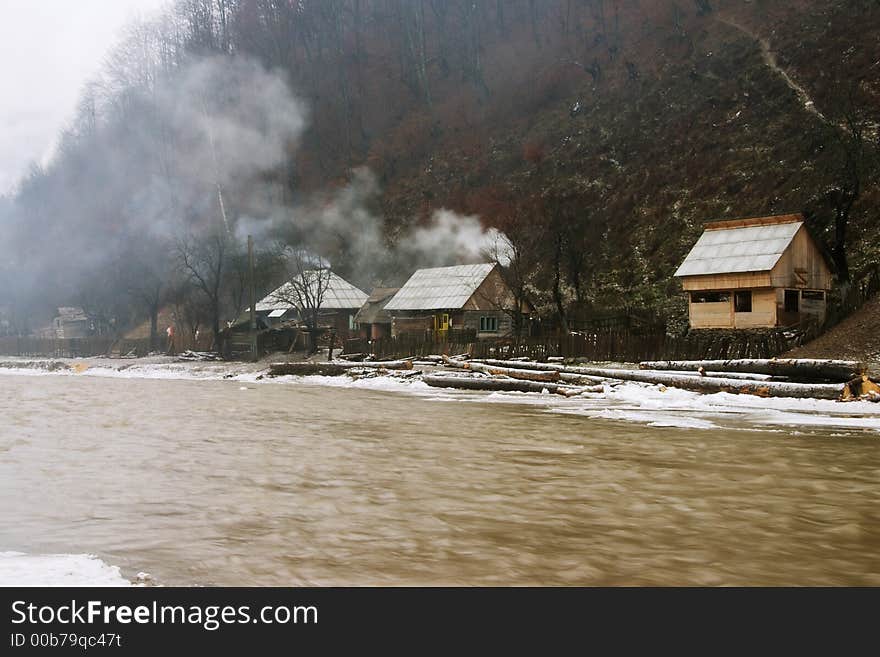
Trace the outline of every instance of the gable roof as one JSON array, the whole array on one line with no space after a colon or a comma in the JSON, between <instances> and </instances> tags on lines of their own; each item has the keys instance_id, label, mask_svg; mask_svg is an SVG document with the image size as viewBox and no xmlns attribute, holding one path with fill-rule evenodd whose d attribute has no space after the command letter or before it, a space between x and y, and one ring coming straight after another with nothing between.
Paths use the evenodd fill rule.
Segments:
<instances>
[{"instance_id":1,"label":"gable roof","mask_svg":"<svg viewBox=\"0 0 880 657\"><path fill-rule=\"evenodd\" d=\"M367 299L367 294L354 286L331 271L327 283L319 309L323 310L340 309L359 309ZM295 298L292 282L286 282L256 304L256 311L270 311L295 308L295 304L290 301ZM307 281L310 288L319 288L319 270L308 270L303 273L303 279Z\"/></svg>"},{"instance_id":2,"label":"gable roof","mask_svg":"<svg viewBox=\"0 0 880 657\"><path fill-rule=\"evenodd\" d=\"M385 310L425 310L458 309L464 306L494 268L495 264L482 264L422 269L417 270L404 285L385 306Z\"/></svg>"},{"instance_id":3,"label":"gable roof","mask_svg":"<svg viewBox=\"0 0 880 657\"><path fill-rule=\"evenodd\" d=\"M58 314L55 318L67 322L82 321L89 321L89 318L86 312L80 307L57 307Z\"/></svg>"},{"instance_id":4,"label":"gable roof","mask_svg":"<svg viewBox=\"0 0 880 657\"><path fill-rule=\"evenodd\" d=\"M391 317L384 309L388 301L398 292L400 288L374 288L372 292L367 300L355 316L354 321L360 323L366 324L377 323L391 323Z\"/></svg>"},{"instance_id":5,"label":"gable roof","mask_svg":"<svg viewBox=\"0 0 880 657\"><path fill-rule=\"evenodd\" d=\"M799 215L785 215L781 216L718 222L706 225L706 229L675 273L675 277L732 273L761 272L772 270L797 233L804 224Z\"/></svg>"}]
</instances>

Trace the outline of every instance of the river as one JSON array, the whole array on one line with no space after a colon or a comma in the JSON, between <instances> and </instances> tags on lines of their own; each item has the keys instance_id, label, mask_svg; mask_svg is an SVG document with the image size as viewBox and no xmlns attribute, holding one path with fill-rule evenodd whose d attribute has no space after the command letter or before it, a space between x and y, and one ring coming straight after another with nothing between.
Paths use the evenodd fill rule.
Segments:
<instances>
[{"instance_id":1,"label":"river","mask_svg":"<svg viewBox=\"0 0 880 657\"><path fill-rule=\"evenodd\" d=\"M533 404L489 403L477 393L441 398L356 388L216 380L179 380L0 374L0 549L32 555L93 553L130 579L143 570L165 585L742 585L747 584L880 585L880 432L862 427L761 428L735 418L720 426L657 426L600 416L548 411Z\"/></svg>"}]
</instances>

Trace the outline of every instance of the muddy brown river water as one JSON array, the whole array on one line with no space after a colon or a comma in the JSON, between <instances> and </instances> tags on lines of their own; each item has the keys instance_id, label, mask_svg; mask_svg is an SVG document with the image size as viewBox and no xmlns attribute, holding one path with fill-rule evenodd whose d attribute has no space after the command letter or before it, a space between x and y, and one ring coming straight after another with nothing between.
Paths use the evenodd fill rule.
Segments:
<instances>
[{"instance_id":1,"label":"muddy brown river water","mask_svg":"<svg viewBox=\"0 0 880 657\"><path fill-rule=\"evenodd\" d=\"M143 570L167 585L412 585L447 584L648 585L831 584L880 585L880 436L818 429L803 434L742 428L693 429L651 426L573 415L544 413L530 406L430 400L405 394L312 385L262 385L237 382L0 375L0 548L29 554L93 553L131 577Z\"/></svg>"}]
</instances>

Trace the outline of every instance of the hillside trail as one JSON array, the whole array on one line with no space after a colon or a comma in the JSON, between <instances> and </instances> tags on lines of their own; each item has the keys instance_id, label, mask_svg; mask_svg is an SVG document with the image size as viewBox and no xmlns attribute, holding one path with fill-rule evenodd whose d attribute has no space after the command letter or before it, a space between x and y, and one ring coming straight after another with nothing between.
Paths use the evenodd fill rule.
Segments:
<instances>
[{"instance_id":1,"label":"hillside trail","mask_svg":"<svg viewBox=\"0 0 880 657\"><path fill-rule=\"evenodd\" d=\"M776 55L772 48L768 39L757 34L748 28L725 16L718 16L717 20L739 31L752 39L759 45L762 58L766 66L781 78L790 89L796 93L804 108L827 125L834 126L835 124L827 119L818 108L805 88L793 79L786 70L779 65Z\"/></svg>"}]
</instances>

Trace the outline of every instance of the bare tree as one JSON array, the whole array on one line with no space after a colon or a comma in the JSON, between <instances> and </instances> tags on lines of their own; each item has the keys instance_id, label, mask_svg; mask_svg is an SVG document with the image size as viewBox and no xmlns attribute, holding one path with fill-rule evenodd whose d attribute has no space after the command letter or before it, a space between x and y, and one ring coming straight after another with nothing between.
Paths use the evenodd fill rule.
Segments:
<instances>
[{"instance_id":1,"label":"bare tree","mask_svg":"<svg viewBox=\"0 0 880 657\"><path fill-rule=\"evenodd\" d=\"M862 87L863 79L853 79L841 84L834 94L836 102L825 115L819 115L824 121L825 140L831 159L829 170L831 183L812 198L805 213L809 216L816 214L826 217L830 255L834 263L838 281L845 286L851 280L848 253L848 237L850 221L856 204L864 191L872 186L876 178L878 159L877 139L878 125L872 113L872 103L865 95Z\"/></svg>"},{"instance_id":2,"label":"bare tree","mask_svg":"<svg viewBox=\"0 0 880 657\"><path fill-rule=\"evenodd\" d=\"M204 296L209 310L214 342L216 346L220 331L220 323L224 278L227 274L229 256L232 249L232 240L225 231L216 229L197 240L191 236L186 236L177 240L176 248L179 264L184 274L198 291Z\"/></svg>"},{"instance_id":3,"label":"bare tree","mask_svg":"<svg viewBox=\"0 0 880 657\"><path fill-rule=\"evenodd\" d=\"M538 259L533 238L528 229L520 224L509 228L507 233L501 233L484 255L498 266L502 279L510 292L509 298L504 295L497 296L491 300L502 311L510 317L514 336L518 338L524 335L526 327L526 311L530 307L529 290Z\"/></svg>"},{"instance_id":4,"label":"bare tree","mask_svg":"<svg viewBox=\"0 0 880 657\"><path fill-rule=\"evenodd\" d=\"M144 234L131 236L128 241L127 248L123 253L124 265L120 266L120 274L127 290L141 317L146 315L150 322L150 350L159 349L158 316L165 298L170 268L167 245L162 241Z\"/></svg>"},{"instance_id":5,"label":"bare tree","mask_svg":"<svg viewBox=\"0 0 880 657\"><path fill-rule=\"evenodd\" d=\"M869 167L868 152L870 147L866 144L866 122L857 110L850 97L843 115L843 129L835 132L835 138L838 162L835 183L827 193L834 215L834 237L831 251L835 264L839 281L843 283L850 282L850 273L847 252L847 235L852 209L861 194Z\"/></svg>"},{"instance_id":6,"label":"bare tree","mask_svg":"<svg viewBox=\"0 0 880 657\"><path fill-rule=\"evenodd\" d=\"M330 286L332 272L321 259L301 248L291 248L285 255L285 261L287 276L286 282L271 295L276 302L292 305L297 311L301 320L309 330L309 353L314 353L317 349L317 335L320 312L326 293Z\"/></svg>"}]
</instances>

